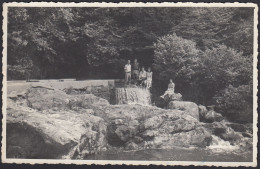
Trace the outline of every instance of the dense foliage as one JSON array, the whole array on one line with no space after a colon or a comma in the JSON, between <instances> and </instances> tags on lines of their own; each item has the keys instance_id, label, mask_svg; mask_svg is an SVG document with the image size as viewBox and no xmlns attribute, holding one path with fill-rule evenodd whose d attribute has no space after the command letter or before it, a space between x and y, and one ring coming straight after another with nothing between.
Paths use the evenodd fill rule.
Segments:
<instances>
[{"instance_id":1,"label":"dense foliage","mask_svg":"<svg viewBox=\"0 0 260 169\"><path fill-rule=\"evenodd\" d=\"M242 85L238 87L234 87L231 85L226 88L226 89L219 93L219 97L216 98L217 106L217 110L228 117L230 121L243 122L253 122L252 110L253 108L253 95L252 84L248 85Z\"/></svg>"},{"instance_id":2,"label":"dense foliage","mask_svg":"<svg viewBox=\"0 0 260 169\"><path fill-rule=\"evenodd\" d=\"M252 83L252 64L253 66L252 57L244 57L242 53L235 50L224 45L219 45L211 49L201 50L196 48L196 43L190 40L184 39L174 34L161 37L155 44L154 62L153 67L157 75L156 80L161 83L166 82L171 78L176 84L177 91L181 92L184 96L184 100L190 100L205 105L216 104L219 112L228 115L229 118L233 118L241 122L252 121L252 98L253 94Z\"/></svg>"},{"instance_id":3,"label":"dense foliage","mask_svg":"<svg viewBox=\"0 0 260 169\"><path fill-rule=\"evenodd\" d=\"M25 79L26 74L30 74L32 78L123 78L123 66L127 60L137 58L144 67L152 66L154 74L153 91L156 99L166 89L169 78L173 78L176 85L176 91L182 93L185 100L190 100L204 105L217 104L219 109L222 113L231 112L231 108L234 102L244 100L243 104L248 105L250 110L253 101L247 98L252 92L253 18L253 8L53 8L20 8L10 7L8 11L8 79ZM216 98L229 101L225 103L216 103ZM244 111L240 106L237 110ZM233 86L232 91L229 85Z\"/></svg>"}]
</instances>

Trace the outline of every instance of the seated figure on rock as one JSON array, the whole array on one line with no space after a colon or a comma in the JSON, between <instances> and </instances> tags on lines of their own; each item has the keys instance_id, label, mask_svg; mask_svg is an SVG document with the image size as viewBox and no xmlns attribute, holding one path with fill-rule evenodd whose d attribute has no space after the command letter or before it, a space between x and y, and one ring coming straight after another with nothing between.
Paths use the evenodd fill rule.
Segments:
<instances>
[{"instance_id":1,"label":"seated figure on rock","mask_svg":"<svg viewBox=\"0 0 260 169\"><path fill-rule=\"evenodd\" d=\"M181 101L182 99L182 95L179 93L175 93L175 89L174 91L175 85L172 81L172 79L170 79L170 81L168 85L168 88L162 96L159 97L162 98L167 105L170 101Z\"/></svg>"},{"instance_id":2,"label":"seated figure on rock","mask_svg":"<svg viewBox=\"0 0 260 169\"><path fill-rule=\"evenodd\" d=\"M146 84L147 74L145 70L143 66L139 74L139 85L141 86L145 86L146 85L145 82Z\"/></svg>"},{"instance_id":3,"label":"seated figure on rock","mask_svg":"<svg viewBox=\"0 0 260 169\"><path fill-rule=\"evenodd\" d=\"M174 94L174 91L175 85L172 80L171 78L170 81L168 85L168 88L162 96L159 97L163 98L167 95Z\"/></svg>"}]
</instances>

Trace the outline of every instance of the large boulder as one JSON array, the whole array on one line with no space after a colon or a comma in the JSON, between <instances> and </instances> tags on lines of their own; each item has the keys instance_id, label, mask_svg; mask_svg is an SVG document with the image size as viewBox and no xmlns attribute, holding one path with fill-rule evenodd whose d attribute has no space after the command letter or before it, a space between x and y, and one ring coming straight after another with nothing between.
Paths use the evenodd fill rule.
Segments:
<instances>
[{"instance_id":1,"label":"large boulder","mask_svg":"<svg viewBox=\"0 0 260 169\"><path fill-rule=\"evenodd\" d=\"M70 155L70 158L75 157L79 157L93 153L105 147L106 143L105 135L106 133L106 126L104 121L102 118L94 116L88 113L80 113L68 110L66 111L57 111L50 109L39 112L39 111L33 109L20 107L14 108L7 108L7 158L60 158L66 154ZM87 146L80 146L82 145L89 145ZM74 150L76 146L78 148Z\"/></svg>"},{"instance_id":2,"label":"large boulder","mask_svg":"<svg viewBox=\"0 0 260 169\"><path fill-rule=\"evenodd\" d=\"M67 94L59 90L55 90L55 89L38 86L36 87L28 88L26 98L27 98L27 102L28 106L32 108L41 111L39 110L44 110L49 109L55 107L59 109L65 108L67 104L69 101L67 98Z\"/></svg>"},{"instance_id":3,"label":"large boulder","mask_svg":"<svg viewBox=\"0 0 260 169\"><path fill-rule=\"evenodd\" d=\"M211 123L214 122L219 122L223 120L224 120L224 118L221 114L214 111L215 110L210 110L208 111L206 107L202 105L200 105L198 106L199 110L199 113L200 121L205 122ZM210 107L212 109L214 108L211 106L207 106Z\"/></svg>"},{"instance_id":4,"label":"large boulder","mask_svg":"<svg viewBox=\"0 0 260 169\"><path fill-rule=\"evenodd\" d=\"M211 137L204 127L198 127L199 123L197 119L191 116L187 113L183 111L174 109L175 110L167 110L152 106L130 105L115 105L113 106L109 106L104 108L104 114L98 116L106 116L109 122L107 135L108 143L113 146L125 147L127 149L134 149L153 148L170 148L174 146L188 147L191 146L205 146L211 141Z\"/></svg>"},{"instance_id":5,"label":"large boulder","mask_svg":"<svg viewBox=\"0 0 260 169\"><path fill-rule=\"evenodd\" d=\"M182 95L179 93L169 93L160 97L161 98L167 103L169 103L171 101L182 101Z\"/></svg>"},{"instance_id":6,"label":"large boulder","mask_svg":"<svg viewBox=\"0 0 260 169\"><path fill-rule=\"evenodd\" d=\"M43 87L31 87L27 92L17 93L13 92L8 95L7 103L7 157L30 158L61 158L64 154L69 158L84 158L84 156L94 153L106 147L106 123L103 119L94 115L95 114L91 107L95 108L109 105L108 101L90 94L70 96L59 90Z\"/></svg>"},{"instance_id":7,"label":"large boulder","mask_svg":"<svg viewBox=\"0 0 260 169\"><path fill-rule=\"evenodd\" d=\"M199 113L200 121L203 121L205 116L208 111L206 107L207 106L199 105L198 108L199 109Z\"/></svg>"},{"instance_id":8,"label":"large boulder","mask_svg":"<svg viewBox=\"0 0 260 169\"><path fill-rule=\"evenodd\" d=\"M204 128L202 127L197 127L193 130L189 130L191 131L177 133L169 136L170 135L162 135L159 137L155 137L151 145L151 141L147 141L149 146L152 148L160 148L169 149L175 146L182 147L204 147L209 146L212 140L211 134Z\"/></svg>"},{"instance_id":9,"label":"large boulder","mask_svg":"<svg viewBox=\"0 0 260 169\"><path fill-rule=\"evenodd\" d=\"M219 122L223 120L224 120L224 118L221 114L214 111L215 110L211 110L207 112L206 113L203 118L203 121L211 123L214 122Z\"/></svg>"},{"instance_id":10,"label":"large boulder","mask_svg":"<svg viewBox=\"0 0 260 169\"><path fill-rule=\"evenodd\" d=\"M191 116L197 119L198 121L199 119L199 112L198 105L196 103L185 101L172 101L168 104L168 108L171 109L176 109L184 111L190 115Z\"/></svg>"}]
</instances>

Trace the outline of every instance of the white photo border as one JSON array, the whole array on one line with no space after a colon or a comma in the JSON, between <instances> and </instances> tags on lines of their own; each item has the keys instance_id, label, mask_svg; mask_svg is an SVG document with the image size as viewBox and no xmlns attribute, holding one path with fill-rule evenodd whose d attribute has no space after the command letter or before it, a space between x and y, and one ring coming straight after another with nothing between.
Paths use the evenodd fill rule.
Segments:
<instances>
[{"instance_id":1,"label":"white photo border","mask_svg":"<svg viewBox=\"0 0 260 169\"><path fill-rule=\"evenodd\" d=\"M258 31L257 27L258 23L258 8L257 4L251 3L240 3L236 2L232 3L195 3L189 2L181 3L183 2L173 3L166 2L164 3L149 3L151 2L143 3L130 2L112 3L102 3L96 2L92 3L84 2L79 3L69 2L32 2L28 3L20 2L12 2L10 3L3 3L3 21L2 25L3 33L3 40L2 63L3 64L2 71L3 76L2 87L2 111L3 115L2 124L2 146L1 150L2 156L2 163L13 163L20 164L24 163L31 164L77 164L81 165L85 164L89 165L94 164L101 165L105 165L109 164L114 165L123 165L121 164L130 165L165 165L163 166L172 165L176 165L187 166L191 165L198 166L221 166L225 167L250 166L257 167L257 144L258 138L257 134L258 128L257 129L258 118L257 109L258 75L257 62L258 64ZM254 8L254 43L253 58L253 162L216 162L194 161L140 161L118 160L82 160L52 159L16 159L6 158L6 119L7 97L7 23L8 19L7 17L8 7L250 7Z\"/></svg>"}]
</instances>

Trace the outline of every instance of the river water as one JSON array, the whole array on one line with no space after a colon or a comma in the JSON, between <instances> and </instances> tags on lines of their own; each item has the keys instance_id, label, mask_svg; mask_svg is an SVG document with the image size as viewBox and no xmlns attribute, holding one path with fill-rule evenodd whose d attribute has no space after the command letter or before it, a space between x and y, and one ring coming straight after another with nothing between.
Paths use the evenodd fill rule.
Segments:
<instances>
[{"instance_id":1,"label":"river water","mask_svg":"<svg viewBox=\"0 0 260 169\"><path fill-rule=\"evenodd\" d=\"M131 87L127 88L117 88L115 89L116 99L116 104L136 104L147 105L151 105L151 94L149 90L144 88L134 87Z\"/></svg>"},{"instance_id":2,"label":"river water","mask_svg":"<svg viewBox=\"0 0 260 169\"><path fill-rule=\"evenodd\" d=\"M238 153L230 151L223 151L215 152L214 150L198 148L189 149L185 148L181 148L175 147L176 148L168 149L150 149L134 151L107 151L96 154L88 157L87 160L134 160L139 161L137 160L146 161L197 161L208 162L212 161L219 162L252 162L252 151L242 152Z\"/></svg>"},{"instance_id":3,"label":"river water","mask_svg":"<svg viewBox=\"0 0 260 169\"><path fill-rule=\"evenodd\" d=\"M213 139L211 145L205 148L188 148L172 147L169 149L148 149L132 151L124 151L116 149L103 152L99 152L98 154L92 155L87 157L87 160L134 160L139 161L137 160L146 161L195 161L208 162L212 161L219 162L252 162L253 154L252 150L246 149L241 147L237 145L233 146L227 141L225 141L216 136L212 135Z\"/></svg>"}]
</instances>

